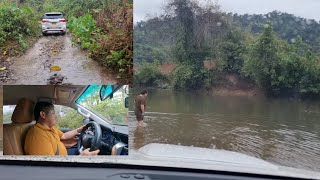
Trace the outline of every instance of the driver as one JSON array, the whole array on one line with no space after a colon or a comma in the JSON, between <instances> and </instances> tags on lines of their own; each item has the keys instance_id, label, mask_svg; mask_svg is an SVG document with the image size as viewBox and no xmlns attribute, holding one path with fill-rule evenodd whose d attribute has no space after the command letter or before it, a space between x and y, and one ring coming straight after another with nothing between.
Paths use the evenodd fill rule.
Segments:
<instances>
[{"instance_id":1,"label":"driver","mask_svg":"<svg viewBox=\"0 0 320 180\"><path fill-rule=\"evenodd\" d=\"M67 140L74 139L75 135L79 134L85 126L80 127L71 131L64 133L55 127L57 120L54 109L54 105L50 103L46 102L39 102L35 105L34 112L34 116L37 123L31 127L28 132L26 136L24 148L26 155L68 155L67 150L65 146L60 140ZM90 152L88 148L79 154L82 155L97 155L100 150Z\"/></svg>"}]
</instances>

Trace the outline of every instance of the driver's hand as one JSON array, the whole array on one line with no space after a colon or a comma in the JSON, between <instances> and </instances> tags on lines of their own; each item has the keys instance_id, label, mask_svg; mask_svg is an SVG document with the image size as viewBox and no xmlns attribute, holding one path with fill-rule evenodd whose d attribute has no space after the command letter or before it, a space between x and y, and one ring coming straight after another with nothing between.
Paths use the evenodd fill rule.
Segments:
<instances>
[{"instance_id":1,"label":"driver's hand","mask_svg":"<svg viewBox=\"0 0 320 180\"><path fill-rule=\"evenodd\" d=\"M99 149L95 151L90 151L92 152L88 151L91 149L89 148L86 149L80 153L80 155L87 156L92 156L99 155L97 154L101 151Z\"/></svg>"},{"instance_id":2,"label":"driver's hand","mask_svg":"<svg viewBox=\"0 0 320 180\"><path fill-rule=\"evenodd\" d=\"M83 129L86 125L84 125L76 129L78 133L81 133Z\"/></svg>"}]
</instances>

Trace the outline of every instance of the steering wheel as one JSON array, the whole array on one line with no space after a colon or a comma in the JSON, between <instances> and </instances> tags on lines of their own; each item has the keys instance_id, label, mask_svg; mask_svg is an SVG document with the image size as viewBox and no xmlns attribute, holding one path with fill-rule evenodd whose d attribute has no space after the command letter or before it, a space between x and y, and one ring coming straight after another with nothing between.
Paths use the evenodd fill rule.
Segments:
<instances>
[{"instance_id":1,"label":"steering wheel","mask_svg":"<svg viewBox=\"0 0 320 180\"><path fill-rule=\"evenodd\" d=\"M93 121L87 123L85 127L83 128L79 137L77 146L80 153L84 150L88 148L90 148L90 151L93 151L99 149L101 146L102 131L100 125L97 123Z\"/></svg>"}]
</instances>

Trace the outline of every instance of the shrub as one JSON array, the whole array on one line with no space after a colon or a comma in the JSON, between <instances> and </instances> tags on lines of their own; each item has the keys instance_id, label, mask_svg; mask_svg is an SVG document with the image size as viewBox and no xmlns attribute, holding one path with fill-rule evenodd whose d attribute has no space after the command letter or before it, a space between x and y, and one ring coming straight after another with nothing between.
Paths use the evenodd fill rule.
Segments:
<instances>
[{"instance_id":1,"label":"shrub","mask_svg":"<svg viewBox=\"0 0 320 180\"><path fill-rule=\"evenodd\" d=\"M249 57L244 64L243 72L248 75L261 87L265 89L268 95L277 96L306 96L310 95L315 96L320 96L320 67L320 63L316 56L308 45L304 43L300 37L297 38L296 42L289 44L286 42L280 40L274 33L270 24L250 50Z\"/></svg>"},{"instance_id":2,"label":"shrub","mask_svg":"<svg viewBox=\"0 0 320 180\"><path fill-rule=\"evenodd\" d=\"M223 58L223 70L227 72L237 73L241 73L240 72L243 66L243 55L245 52L245 46L244 41L242 35L239 31L233 31L231 30L223 40L222 38L222 42L220 46L221 57Z\"/></svg>"},{"instance_id":3,"label":"shrub","mask_svg":"<svg viewBox=\"0 0 320 180\"><path fill-rule=\"evenodd\" d=\"M97 26L102 29L102 34L97 41L99 46L92 51L92 56L94 59L101 60L104 65L118 71L122 77L133 77L133 42L132 44L133 36L133 5L124 0L120 0L114 3L116 4L111 4L104 10L96 16L97 22Z\"/></svg>"},{"instance_id":4,"label":"shrub","mask_svg":"<svg viewBox=\"0 0 320 180\"><path fill-rule=\"evenodd\" d=\"M134 83L137 84L152 87L156 87L168 82L168 78L160 72L159 67L159 63L156 61L152 63L149 63L143 62L139 69L139 71L134 74Z\"/></svg>"},{"instance_id":5,"label":"shrub","mask_svg":"<svg viewBox=\"0 0 320 180\"><path fill-rule=\"evenodd\" d=\"M172 78L172 84L174 89L179 90L185 90L183 89L190 90L197 90L203 88L204 82L204 81L206 78L206 73L204 70L194 67L196 66L184 65L180 65L173 71Z\"/></svg>"},{"instance_id":6,"label":"shrub","mask_svg":"<svg viewBox=\"0 0 320 180\"><path fill-rule=\"evenodd\" d=\"M38 23L35 17L35 14L32 9L26 6L21 6L19 7L14 4L7 4L5 3L0 5L0 48L3 51L8 51L4 48L11 48L15 46L6 46L10 42L17 45L20 49L25 50L28 48L28 44L27 40L31 37L39 34L40 30ZM12 53L13 52L8 52L7 54Z\"/></svg>"},{"instance_id":7,"label":"shrub","mask_svg":"<svg viewBox=\"0 0 320 180\"><path fill-rule=\"evenodd\" d=\"M88 49L90 57L98 61L105 66L118 71L120 78L125 78L130 80L133 75L133 46L132 41L133 21L132 23L133 13L132 3L123 0L119 0L112 3L103 1L102 9L94 9L91 13L77 18L73 17L69 18L69 27L76 38L76 41L81 44L81 48ZM132 82L123 82L129 84Z\"/></svg>"},{"instance_id":8,"label":"shrub","mask_svg":"<svg viewBox=\"0 0 320 180\"><path fill-rule=\"evenodd\" d=\"M81 48L87 49L91 49L95 46L93 45L96 41L92 36L93 33L99 32L99 29L97 29L95 20L94 19L91 14L87 14L87 15L79 17L80 18L71 17L69 20L69 27L73 34L77 37L76 41L81 45Z\"/></svg>"}]
</instances>

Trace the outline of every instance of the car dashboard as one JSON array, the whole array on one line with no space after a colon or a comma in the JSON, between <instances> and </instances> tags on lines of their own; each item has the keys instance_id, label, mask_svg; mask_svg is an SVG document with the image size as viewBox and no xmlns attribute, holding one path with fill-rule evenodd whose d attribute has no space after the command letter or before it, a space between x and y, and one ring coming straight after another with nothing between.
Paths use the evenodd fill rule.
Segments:
<instances>
[{"instance_id":1,"label":"car dashboard","mask_svg":"<svg viewBox=\"0 0 320 180\"><path fill-rule=\"evenodd\" d=\"M37 179L56 180L65 180L86 179L103 180L107 179L114 180L126 180L130 179L134 180L138 179L151 180L192 180L196 179L203 180L228 180L232 179L237 180L251 180L292 179L298 180L303 178L276 176L258 174L254 174L208 170L193 169L155 166L144 166L136 164L132 165L109 163L94 163L91 158L92 162L88 163L74 162L59 162L39 161L17 160L0 160L0 169L1 179L16 179L33 180ZM36 171L37 176L33 177ZM317 178L308 178L312 180Z\"/></svg>"}]
</instances>

